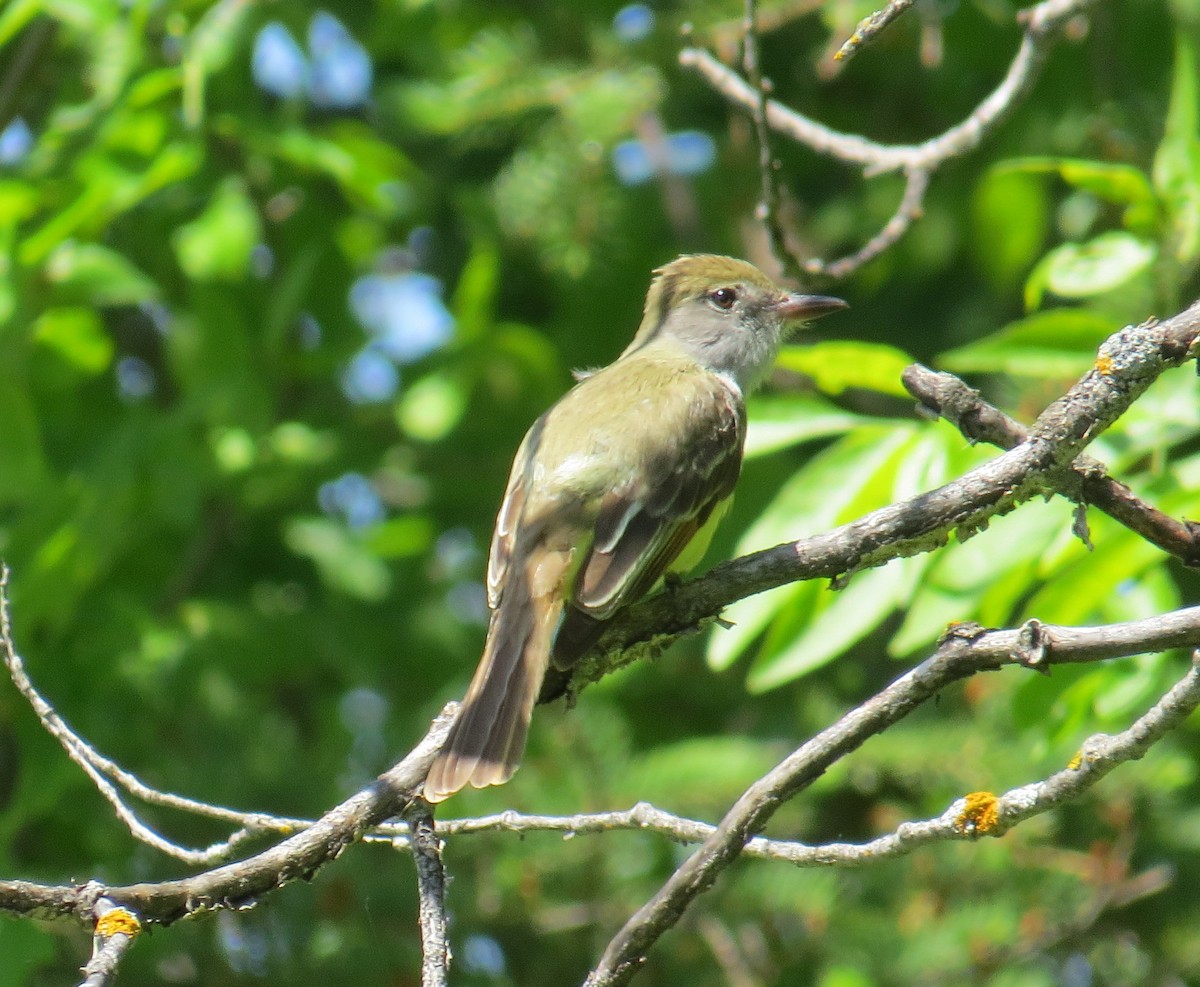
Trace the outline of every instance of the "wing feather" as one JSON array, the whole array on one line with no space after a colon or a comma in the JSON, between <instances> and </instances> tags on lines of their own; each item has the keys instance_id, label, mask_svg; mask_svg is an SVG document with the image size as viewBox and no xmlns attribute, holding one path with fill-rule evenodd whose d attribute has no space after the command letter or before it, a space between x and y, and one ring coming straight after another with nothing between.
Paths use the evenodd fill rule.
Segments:
<instances>
[{"instance_id":1,"label":"wing feather","mask_svg":"<svg viewBox=\"0 0 1200 987\"><path fill-rule=\"evenodd\" d=\"M493 612L499 606L501 594L513 555L516 535L524 509L529 478L527 468L531 458L536 452L545 420L543 415L529 430L520 445L514 459L505 493L497 517L490 548L486 582L488 605Z\"/></svg>"},{"instance_id":2,"label":"wing feather","mask_svg":"<svg viewBox=\"0 0 1200 987\"><path fill-rule=\"evenodd\" d=\"M716 506L731 495L739 474L745 429L741 403L726 385L714 376L707 387L690 396L691 406L682 429L664 437L664 446L622 485L604 495L594 523L595 537L579 571L571 604L592 618L604 619L650 590L708 518Z\"/></svg>"}]
</instances>

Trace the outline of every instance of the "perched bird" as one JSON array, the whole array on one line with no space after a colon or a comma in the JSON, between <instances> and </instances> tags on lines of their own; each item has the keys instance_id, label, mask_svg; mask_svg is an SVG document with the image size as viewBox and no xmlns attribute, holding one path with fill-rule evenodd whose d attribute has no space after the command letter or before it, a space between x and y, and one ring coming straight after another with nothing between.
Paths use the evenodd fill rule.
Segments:
<instances>
[{"instance_id":1,"label":"perched bird","mask_svg":"<svg viewBox=\"0 0 1200 987\"><path fill-rule=\"evenodd\" d=\"M547 667L569 668L596 641L606 621L653 590L665 574L683 572L699 561L730 499L740 471L745 433L744 397L769 370L791 325L847 307L840 298L788 293L748 262L717 255L685 255L657 270L646 299L643 319L633 341L613 364L587 376L534 423L517 452L492 539L487 576L490 623L483 655L447 741L424 783L426 800L439 802L469 784L479 787L507 782L520 764L532 713Z\"/></svg>"}]
</instances>

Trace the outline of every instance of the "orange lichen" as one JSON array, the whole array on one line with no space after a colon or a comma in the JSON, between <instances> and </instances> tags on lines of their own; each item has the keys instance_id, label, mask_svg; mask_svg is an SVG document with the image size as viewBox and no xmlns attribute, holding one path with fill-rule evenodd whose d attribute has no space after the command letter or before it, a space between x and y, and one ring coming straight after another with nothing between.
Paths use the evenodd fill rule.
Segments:
<instances>
[{"instance_id":1,"label":"orange lichen","mask_svg":"<svg viewBox=\"0 0 1200 987\"><path fill-rule=\"evenodd\" d=\"M95 926L95 934L103 938L109 938L118 934L123 934L133 939L141 932L141 924L136 915L127 909L119 907L110 910L97 919Z\"/></svg>"},{"instance_id":2,"label":"orange lichen","mask_svg":"<svg viewBox=\"0 0 1200 987\"><path fill-rule=\"evenodd\" d=\"M1071 770L1077 770L1082 766L1083 758L1082 750L1076 752L1068 762L1067 767Z\"/></svg>"},{"instance_id":3,"label":"orange lichen","mask_svg":"<svg viewBox=\"0 0 1200 987\"><path fill-rule=\"evenodd\" d=\"M959 831L979 835L986 834L997 827L999 820L996 795L989 792L972 792L964 797L965 806L955 820L955 826Z\"/></svg>"},{"instance_id":4,"label":"orange lichen","mask_svg":"<svg viewBox=\"0 0 1200 987\"><path fill-rule=\"evenodd\" d=\"M1111 357L1105 354L1100 354L1097 358L1094 365L1096 370L1101 374L1107 376L1111 374L1115 368L1114 362Z\"/></svg>"}]
</instances>

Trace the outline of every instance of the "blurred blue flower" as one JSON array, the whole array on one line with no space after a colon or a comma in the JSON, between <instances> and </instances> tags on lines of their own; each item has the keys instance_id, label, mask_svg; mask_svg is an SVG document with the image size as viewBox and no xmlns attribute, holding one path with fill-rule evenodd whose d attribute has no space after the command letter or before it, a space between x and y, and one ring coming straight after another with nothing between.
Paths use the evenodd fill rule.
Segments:
<instances>
[{"instance_id":1,"label":"blurred blue flower","mask_svg":"<svg viewBox=\"0 0 1200 987\"><path fill-rule=\"evenodd\" d=\"M672 174L685 175L695 175L708 170L716 161L716 146L713 138L704 132L688 130L669 134L665 137L662 153L666 161L666 171ZM619 143L612 151L613 166L619 180L626 185L642 184L659 175L660 169L643 140L630 140Z\"/></svg>"},{"instance_id":2,"label":"blurred blue flower","mask_svg":"<svg viewBox=\"0 0 1200 987\"><path fill-rule=\"evenodd\" d=\"M472 934L467 936L464 942L464 966L468 971L486 974L493 978L498 978L504 975L506 965L503 950L498 941L490 936L479 934Z\"/></svg>"},{"instance_id":3,"label":"blurred blue flower","mask_svg":"<svg viewBox=\"0 0 1200 987\"><path fill-rule=\"evenodd\" d=\"M380 403L391 399L398 392L400 384L400 374L394 363L374 345L367 345L351 360L342 376L342 388L347 397L356 404Z\"/></svg>"},{"instance_id":4,"label":"blurred blue flower","mask_svg":"<svg viewBox=\"0 0 1200 987\"><path fill-rule=\"evenodd\" d=\"M374 344L393 359L402 364L413 362L427 355L441 346L449 339L454 325L453 317L446 308L441 298L442 286L439 280L425 273L406 271L398 273L375 273L364 276L355 281L350 290L349 301L354 314L366 330L375 336Z\"/></svg>"},{"instance_id":5,"label":"blurred blue flower","mask_svg":"<svg viewBox=\"0 0 1200 987\"><path fill-rule=\"evenodd\" d=\"M634 3L621 8L613 18L613 30L618 39L627 43L631 43L642 40L648 36L653 30L655 25L655 15L652 9L644 3Z\"/></svg>"},{"instance_id":6,"label":"blurred blue flower","mask_svg":"<svg viewBox=\"0 0 1200 987\"><path fill-rule=\"evenodd\" d=\"M311 312L301 312L298 318L298 324L301 348L307 351L315 350L320 345L323 333L321 325Z\"/></svg>"},{"instance_id":7,"label":"blurred blue flower","mask_svg":"<svg viewBox=\"0 0 1200 987\"><path fill-rule=\"evenodd\" d=\"M16 165L27 156L33 145L33 134L22 116L14 117L0 134L0 165Z\"/></svg>"},{"instance_id":8,"label":"blurred blue flower","mask_svg":"<svg viewBox=\"0 0 1200 987\"><path fill-rule=\"evenodd\" d=\"M143 400L154 393L156 386L156 376L152 367L144 360L136 356L125 356L118 360L115 367L118 395L127 402L133 403Z\"/></svg>"},{"instance_id":9,"label":"blurred blue flower","mask_svg":"<svg viewBox=\"0 0 1200 987\"><path fill-rule=\"evenodd\" d=\"M290 98L306 93L313 105L327 109L348 109L362 104L370 95L374 68L366 50L334 15L324 10L317 10L310 21L307 39L309 52L307 56L285 25L278 21L267 22L256 37L252 57L252 72L256 82L263 90L283 98Z\"/></svg>"},{"instance_id":10,"label":"blurred blue flower","mask_svg":"<svg viewBox=\"0 0 1200 987\"><path fill-rule=\"evenodd\" d=\"M308 76L307 62L302 50L286 26L277 21L270 21L258 33L254 42L251 66L254 79L263 90L282 98L292 98L302 93L306 87Z\"/></svg>"},{"instance_id":11,"label":"blurred blue flower","mask_svg":"<svg viewBox=\"0 0 1200 987\"><path fill-rule=\"evenodd\" d=\"M354 39L339 20L328 12L318 10L311 18L308 35L308 42L312 57L312 69L308 92L314 105L325 108L342 109L354 107L364 102L370 93L373 72L370 58L364 47Z\"/></svg>"},{"instance_id":12,"label":"blurred blue flower","mask_svg":"<svg viewBox=\"0 0 1200 987\"><path fill-rule=\"evenodd\" d=\"M357 472L348 472L334 480L322 484L318 490L318 504L327 514L341 518L352 529L361 528L383 520L385 512L382 502L374 487L367 478Z\"/></svg>"}]
</instances>

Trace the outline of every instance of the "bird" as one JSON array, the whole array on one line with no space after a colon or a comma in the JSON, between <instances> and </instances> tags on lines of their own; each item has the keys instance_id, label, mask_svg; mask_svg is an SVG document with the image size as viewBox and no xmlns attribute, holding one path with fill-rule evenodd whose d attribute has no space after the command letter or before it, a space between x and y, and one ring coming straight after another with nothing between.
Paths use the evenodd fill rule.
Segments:
<instances>
[{"instance_id":1,"label":"bird","mask_svg":"<svg viewBox=\"0 0 1200 987\"><path fill-rule=\"evenodd\" d=\"M479 788L508 782L521 762L533 709L548 668L569 669L593 644L618 612L698 564L730 500L740 473L746 429L745 396L765 377L793 326L849 306L841 298L788 292L749 262L716 254L687 254L653 271L640 325L632 341L612 364L586 375L530 427L516 454L491 540L486 582L490 618L483 654L446 741L425 777L424 798L436 804L469 785Z\"/></svg>"}]
</instances>

